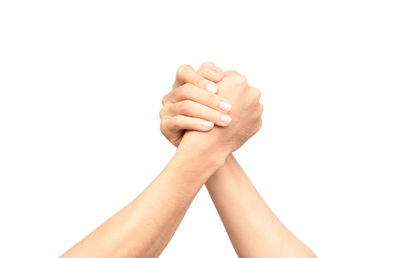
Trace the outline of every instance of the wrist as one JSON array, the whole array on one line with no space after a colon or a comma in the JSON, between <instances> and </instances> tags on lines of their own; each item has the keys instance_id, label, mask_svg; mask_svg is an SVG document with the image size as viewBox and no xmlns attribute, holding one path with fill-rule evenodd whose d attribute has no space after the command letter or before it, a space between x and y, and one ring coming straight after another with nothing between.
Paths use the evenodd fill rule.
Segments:
<instances>
[{"instance_id":1,"label":"wrist","mask_svg":"<svg viewBox=\"0 0 400 258\"><path fill-rule=\"evenodd\" d=\"M210 136L202 132L188 131L183 137L178 147L177 153L195 158L197 160L212 167L217 169L224 165L226 159L231 152L227 146L216 144L209 139Z\"/></svg>"}]
</instances>

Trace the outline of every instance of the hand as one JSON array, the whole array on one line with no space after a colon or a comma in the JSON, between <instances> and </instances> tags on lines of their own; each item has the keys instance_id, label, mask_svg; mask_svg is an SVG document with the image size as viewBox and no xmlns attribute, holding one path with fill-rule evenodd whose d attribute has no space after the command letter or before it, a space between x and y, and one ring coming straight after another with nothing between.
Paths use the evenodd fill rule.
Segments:
<instances>
[{"instance_id":1,"label":"hand","mask_svg":"<svg viewBox=\"0 0 400 258\"><path fill-rule=\"evenodd\" d=\"M224 128L216 127L212 130L207 132L200 132L190 131L186 132L179 147L188 151L200 148L213 151L214 156L217 152L224 159L232 152L239 148L243 143L253 135L261 128L262 122L261 118L263 110L263 105L258 102L261 96L260 90L249 86L246 77L234 71L227 71L222 81L217 83L218 91L218 95L229 100L232 105L232 109L230 113L232 120L229 125Z\"/></svg>"},{"instance_id":2,"label":"hand","mask_svg":"<svg viewBox=\"0 0 400 258\"><path fill-rule=\"evenodd\" d=\"M211 130L215 124L223 127L229 124L231 118L225 113L230 111L231 106L227 100L215 94L217 90L214 83L221 81L224 76L223 70L211 62L203 62L197 73L190 65L183 65L178 69L175 83L171 92L165 95L162 101L163 107L160 112L160 129L164 136L172 143L176 146L178 146L186 130L207 131Z\"/></svg>"}]
</instances>

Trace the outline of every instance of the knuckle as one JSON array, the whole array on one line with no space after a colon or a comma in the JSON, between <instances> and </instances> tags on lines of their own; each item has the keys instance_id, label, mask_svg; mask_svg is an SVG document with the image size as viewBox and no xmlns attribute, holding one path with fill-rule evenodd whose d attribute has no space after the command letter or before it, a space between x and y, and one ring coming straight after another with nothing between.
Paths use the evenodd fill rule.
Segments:
<instances>
[{"instance_id":1,"label":"knuckle","mask_svg":"<svg viewBox=\"0 0 400 258\"><path fill-rule=\"evenodd\" d=\"M257 122L256 127L256 131L259 131L261 129L262 125L262 119L259 119Z\"/></svg>"},{"instance_id":2,"label":"knuckle","mask_svg":"<svg viewBox=\"0 0 400 258\"><path fill-rule=\"evenodd\" d=\"M264 111L264 106L265 105L261 104L259 106L259 110L260 116Z\"/></svg>"},{"instance_id":3,"label":"knuckle","mask_svg":"<svg viewBox=\"0 0 400 258\"><path fill-rule=\"evenodd\" d=\"M200 76L198 76L195 80L195 84L203 88L204 88L207 83L207 80Z\"/></svg>"},{"instance_id":4,"label":"knuckle","mask_svg":"<svg viewBox=\"0 0 400 258\"><path fill-rule=\"evenodd\" d=\"M211 107L215 108L219 106L220 98L219 96L214 94L210 93L207 98L207 104L210 108Z\"/></svg>"},{"instance_id":5,"label":"knuckle","mask_svg":"<svg viewBox=\"0 0 400 258\"><path fill-rule=\"evenodd\" d=\"M177 78L181 78L186 72L186 70L187 72L189 68L190 70L190 66L187 64L182 64L182 66L181 64L177 70L176 75Z\"/></svg>"},{"instance_id":6,"label":"knuckle","mask_svg":"<svg viewBox=\"0 0 400 258\"><path fill-rule=\"evenodd\" d=\"M180 98L181 99L185 99L189 98L192 88L191 89L191 84L185 83L187 84L185 84L178 88L178 94Z\"/></svg>"},{"instance_id":7,"label":"knuckle","mask_svg":"<svg viewBox=\"0 0 400 258\"><path fill-rule=\"evenodd\" d=\"M167 132L172 131L176 129L176 126L175 117L170 117L172 118L164 119L162 120L160 126L162 132Z\"/></svg>"},{"instance_id":8,"label":"knuckle","mask_svg":"<svg viewBox=\"0 0 400 258\"><path fill-rule=\"evenodd\" d=\"M186 100L179 102L177 105L178 113L181 114L186 114L190 112L191 108L191 102L187 100Z\"/></svg>"},{"instance_id":9,"label":"knuckle","mask_svg":"<svg viewBox=\"0 0 400 258\"><path fill-rule=\"evenodd\" d=\"M167 94L163 96L162 99L162 103L164 106L166 102L169 94Z\"/></svg>"},{"instance_id":10,"label":"knuckle","mask_svg":"<svg viewBox=\"0 0 400 258\"><path fill-rule=\"evenodd\" d=\"M184 107L183 101L175 103L173 108L174 110L174 114L179 114L183 113Z\"/></svg>"},{"instance_id":11,"label":"knuckle","mask_svg":"<svg viewBox=\"0 0 400 258\"><path fill-rule=\"evenodd\" d=\"M222 114L221 112L213 109L208 109L206 114L204 115L204 119L205 119L215 122L219 122Z\"/></svg>"},{"instance_id":12,"label":"knuckle","mask_svg":"<svg viewBox=\"0 0 400 258\"><path fill-rule=\"evenodd\" d=\"M226 72L225 70L225 75L233 75L240 74L235 70L227 70Z\"/></svg>"},{"instance_id":13,"label":"knuckle","mask_svg":"<svg viewBox=\"0 0 400 258\"><path fill-rule=\"evenodd\" d=\"M221 112L217 111L214 111L212 117L213 120L215 121L219 121L221 117L222 113L221 115Z\"/></svg>"},{"instance_id":14,"label":"knuckle","mask_svg":"<svg viewBox=\"0 0 400 258\"><path fill-rule=\"evenodd\" d=\"M221 67L217 66L216 65L216 69L222 74L224 74L224 71Z\"/></svg>"},{"instance_id":15,"label":"knuckle","mask_svg":"<svg viewBox=\"0 0 400 258\"><path fill-rule=\"evenodd\" d=\"M249 87L248 91L248 95L251 102L252 103L256 104L257 102L258 104L261 97L261 91L259 89L251 87Z\"/></svg>"},{"instance_id":16,"label":"knuckle","mask_svg":"<svg viewBox=\"0 0 400 258\"><path fill-rule=\"evenodd\" d=\"M162 119L160 122L160 131L163 132L167 131L166 128L166 120Z\"/></svg>"},{"instance_id":17,"label":"knuckle","mask_svg":"<svg viewBox=\"0 0 400 258\"><path fill-rule=\"evenodd\" d=\"M178 115L174 116L171 120L170 118L171 122L171 127L175 130L180 130L184 128L185 128L185 120L186 120L185 116L181 115Z\"/></svg>"},{"instance_id":18,"label":"knuckle","mask_svg":"<svg viewBox=\"0 0 400 258\"><path fill-rule=\"evenodd\" d=\"M217 66L214 64L216 63L214 63L210 61L204 61L201 65L201 67L205 68L209 68Z\"/></svg>"},{"instance_id":19,"label":"knuckle","mask_svg":"<svg viewBox=\"0 0 400 258\"><path fill-rule=\"evenodd\" d=\"M254 94L253 96L258 102L260 99L262 94L260 90L257 88L252 88L254 93L252 94Z\"/></svg>"},{"instance_id":20,"label":"knuckle","mask_svg":"<svg viewBox=\"0 0 400 258\"><path fill-rule=\"evenodd\" d=\"M162 118L167 115L168 111L170 108L172 104L168 103L164 105L159 112L160 119L161 118Z\"/></svg>"},{"instance_id":21,"label":"knuckle","mask_svg":"<svg viewBox=\"0 0 400 258\"><path fill-rule=\"evenodd\" d=\"M179 126L181 122L181 116L179 115L176 116L170 119L170 126L175 129L179 128Z\"/></svg>"},{"instance_id":22,"label":"knuckle","mask_svg":"<svg viewBox=\"0 0 400 258\"><path fill-rule=\"evenodd\" d=\"M234 79L236 83L237 84L241 86L246 86L248 85L248 81L246 77L244 75L240 74L235 74L234 77Z\"/></svg>"}]
</instances>

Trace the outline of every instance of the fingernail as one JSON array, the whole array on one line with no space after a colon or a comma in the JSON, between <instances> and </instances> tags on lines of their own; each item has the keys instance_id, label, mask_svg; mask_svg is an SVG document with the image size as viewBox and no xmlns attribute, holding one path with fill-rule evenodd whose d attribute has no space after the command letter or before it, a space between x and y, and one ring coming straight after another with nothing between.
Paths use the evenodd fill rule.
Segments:
<instances>
[{"instance_id":1,"label":"fingernail","mask_svg":"<svg viewBox=\"0 0 400 258\"><path fill-rule=\"evenodd\" d=\"M204 121L203 124L204 127L208 129L212 128L214 125L214 123L209 121Z\"/></svg>"},{"instance_id":2,"label":"fingernail","mask_svg":"<svg viewBox=\"0 0 400 258\"><path fill-rule=\"evenodd\" d=\"M210 83L206 85L206 89L211 92L214 93L218 92L217 91L217 88L214 84Z\"/></svg>"},{"instance_id":3,"label":"fingernail","mask_svg":"<svg viewBox=\"0 0 400 258\"><path fill-rule=\"evenodd\" d=\"M220 102L219 106L221 110L226 111L224 112L229 112L231 110L232 106L228 103L224 102Z\"/></svg>"},{"instance_id":4,"label":"fingernail","mask_svg":"<svg viewBox=\"0 0 400 258\"><path fill-rule=\"evenodd\" d=\"M221 121L225 124L229 124L232 119L230 116L223 114L222 114L220 118Z\"/></svg>"}]
</instances>

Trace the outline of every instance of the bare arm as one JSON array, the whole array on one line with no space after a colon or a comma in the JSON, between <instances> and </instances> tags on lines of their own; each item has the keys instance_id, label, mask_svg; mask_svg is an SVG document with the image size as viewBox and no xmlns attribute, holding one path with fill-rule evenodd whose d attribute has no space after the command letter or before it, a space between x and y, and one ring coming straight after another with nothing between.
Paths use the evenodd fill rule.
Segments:
<instances>
[{"instance_id":1,"label":"bare arm","mask_svg":"<svg viewBox=\"0 0 400 258\"><path fill-rule=\"evenodd\" d=\"M257 191L233 155L229 155L225 163L206 183L207 188L219 214L237 254L240 257L315 257L315 254L286 228L274 214Z\"/></svg>"},{"instance_id":2,"label":"bare arm","mask_svg":"<svg viewBox=\"0 0 400 258\"><path fill-rule=\"evenodd\" d=\"M159 255L170 240L195 196L201 187L216 170L222 165L229 154L240 146L259 129L259 120L261 113L260 106L255 89L248 86L240 75L232 72L231 76L226 76L225 80L220 83L221 89L229 90L235 109L232 109L232 121L229 127L215 129L204 133L194 132L187 132L183 137L179 138L179 147L173 158L166 167L142 194L64 254L63 257L154 257ZM175 105L170 110L174 116L166 118L164 126L171 125L170 120L179 121L184 123L193 122L197 125L202 125L202 121L184 119L179 113L188 111L193 103L188 101ZM184 74L186 74L185 69L193 72L191 67L184 66ZM214 113L216 120L220 118L219 113Z\"/></svg>"},{"instance_id":3,"label":"bare arm","mask_svg":"<svg viewBox=\"0 0 400 258\"><path fill-rule=\"evenodd\" d=\"M209 179L206 185L223 222L233 245L238 255L242 257L314 257L313 252L298 239L282 224L265 203L233 156L230 155L223 166ZM174 113L171 103L177 103L184 99L189 99L212 109L207 110L206 115L199 116L198 106L194 105L186 111L187 119L201 119L210 121L220 126L227 126L212 118L220 116L211 114L220 111L214 96L210 93L206 93L199 90L207 83L202 81L201 86L195 83L206 79L216 83L220 82L225 75L222 69L209 62L205 62L196 73L192 70L186 73L186 77L181 75L174 86L180 86L167 95L164 102L166 112L162 112L161 118L169 117L170 113ZM183 134L182 129L189 129L204 132L204 128L198 126L194 123L183 123L173 120L168 121L173 125L161 129L165 136L175 145L179 145L179 139ZM229 92L222 90L218 95L223 98ZM186 83L192 83L199 87L187 87ZM197 137L203 136L197 132ZM199 97L207 94L207 97Z\"/></svg>"},{"instance_id":4,"label":"bare arm","mask_svg":"<svg viewBox=\"0 0 400 258\"><path fill-rule=\"evenodd\" d=\"M181 147L177 151L172 159L166 167L152 183L134 200L64 254L62 257L158 257L172 237L196 194L207 179L223 162L224 157L217 153L213 153L209 148L197 148L190 151L185 150L190 147L183 142Z\"/></svg>"}]
</instances>

